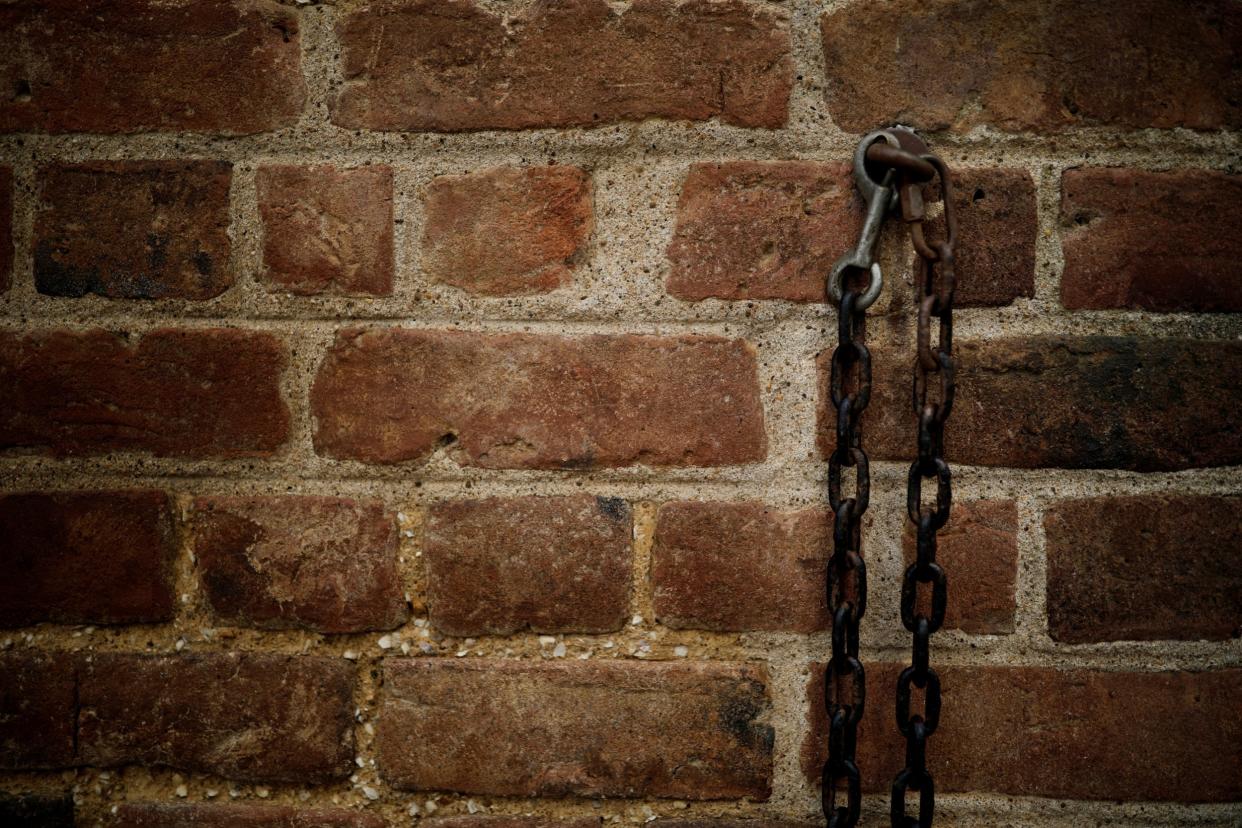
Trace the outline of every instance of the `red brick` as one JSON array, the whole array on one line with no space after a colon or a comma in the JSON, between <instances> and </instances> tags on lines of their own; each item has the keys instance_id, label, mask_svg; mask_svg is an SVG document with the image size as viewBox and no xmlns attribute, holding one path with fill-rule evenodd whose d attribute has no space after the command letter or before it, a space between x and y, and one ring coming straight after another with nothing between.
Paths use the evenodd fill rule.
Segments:
<instances>
[{"instance_id":1,"label":"red brick","mask_svg":"<svg viewBox=\"0 0 1242 828\"><path fill-rule=\"evenodd\" d=\"M1201 672L1129 672L1001 666L945 666L939 669L944 694L940 727L930 741L927 753L938 793L965 791L1071 799L1135 801L1230 802L1242 797L1242 777L1236 771L1242 763L1242 669ZM896 729L891 703L868 704L858 735L858 762L866 791L885 791L904 762L905 742ZM818 665L808 689L812 728L804 746L803 761L807 779L817 783L827 740ZM901 664L868 664L869 699L890 697Z\"/></svg>"},{"instance_id":2,"label":"red brick","mask_svg":"<svg viewBox=\"0 0 1242 828\"><path fill-rule=\"evenodd\" d=\"M44 653L25 651L0 654L0 770L15 770L69 767L75 764L76 657L66 653Z\"/></svg>"},{"instance_id":3,"label":"red brick","mask_svg":"<svg viewBox=\"0 0 1242 828\"><path fill-rule=\"evenodd\" d=\"M945 619L945 627L978 634L1006 634L1014 630L1018 522L1016 504L1009 499L954 502L950 522L938 533L937 560L950 575L949 601ZM903 556L908 566L916 559L916 532L910 520L904 519Z\"/></svg>"},{"instance_id":4,"label":"red brick","mask_svg":"<svg viewBox=\"0 0 1242 828\"><path fill-rule=\"evenodd\" d=\"M14 258L13 221L13 176L11 167L0 166L0 292L7 291L11 284Z\"/></svg>"},{"instance_id":5,"label":"red brick","mask_svg":"<svg viewBox=\"0 0 1242 828\"><path fill-rule=\"evenodd\" d=\"M800 822L789 820L767 819L726 819L713 817L697 819L664 819L656 820L652 825L656 828L811 828L815 823Z\"/></svg>"},{"instance_id":6,"label":"red brick","mask_svg":"<svg viewBox=\"0 0 1242 828\"><path fill-rule=\"evenodd\" d=\"M256 186L264 230L264 269L261 279L269 290L305 295L334 294L353 296L386 296L392 294L394 275L393 173L391 167L384 165L340 169L331 165L292 166L261 166L256 173Z\"/></svg>"},{"instance_id":7,"label":"red brick","mask_svg":"<svg viewBox=\"0 0 1242 828\"><path fill-rule=\"evenodd\" d=\"M0 131L128 133L154 131L254 133L292 124L301 112L306 93L301 74L298 16L293 10L265 0L203 0L190 5L175 5L146 0L44 0L0 6L0 48L8 58L0 69L0 83L7 92L0 101Z\"/></svg>"},{"instance_id":8,"label":"red brick","mask_svg":"<svg viewBox=\"0 0 1242 828\"><path fill-rule=\"evenodd\" d=\"M1242 76L1237 45L1242 41L1242 11L1231 0L1217 0L1188 4L1175 0L1105 0L1093 3L1066 3L1055 0L1000 0L981 4L972 0L901 0L889 3L860 3L823 15L822 26L829 111L837 124L851 133L898 121L931 131L988 125L1001 130L1053 133L1076 127L1217 129L1242 125Z\"/></svg>"},{"instance_id":9,"label":"red brick","mask_svg":"<svg viewBox=\"0 0 1242 828\"><path fill-rule=\"evenodd\" d=\"M421 460L446 444L459 464L489 468L599 468L643 464L653 466L714 466L761 461L767 453L754 350L744 341L705 336L662 337L633 335L555 336L549 335L396 329L349 329L341 332L322 363L311 393L316 451L327 456L381 463Z\"/></svg>"},{"instance_id":10,"label":"red brick","mask_svg":"<svg viewBox=\"0 0 1242 828\"><path fill-rule=\"evenodd\" d=\"M632 574L632 521L629 505L623 500L584 495L569 497L530 497L445 501L430 507L423 545L430 619L437 628L452 635L509 634L528 628L536 632L606 632L620 629L627 618Z\"/></svg>"},{"instance_id":11,"label":"red brick","mask_svg":"<svg viewBox=\"0 0 1242 828\"><path fill-rule=\"evenodd\" d=\"M68 794L60 796L46 796L35 794L14 794L0 793L0 824L12 826L31 826L31 828L75 828L73 797Z\"/></svg>"},{"instance_id":12,"label":"red brick","mask_svg":"<svg viewBox=\"0 0 1242 828\"><path fill-rule=\"evenodd\" d=\"M1048 509L1044 520L1048 551L1047 598L1050 633L1055 640L1073 643L1118 640L1193 639L1229 639L1242 635L1242 497L1215 497L1168 494L1059 501Z\"/></svg>"},{"instance_id":13,"label":"red brick","mask_svg":"<svg viewBox=\"0 0 1242 828\"><path fill-rule=\"evenodd\" d=\"M229 196L231 164L213 161L110 161L81 164L43 166L39 172L40 202L34 228L34 272L38 291L49 295L78 297L91 293L113 298L136 299L180 298L198 300L214 297L229 289L235 278L229 259Z\"/></svg>"},{"instance_id":14,"label":"red brick","mask_svg":"<svg viewBox=\"0 0 1242 828\"><path fill-rule=\"evenodd\" d=\"M276 805L123 803L118 808L115 820L107 824L112 828L382 828L387 824L380 816L343 808L295 807Z\"/></svg>"},{"instance_id":15,"label":"red brick","mask_svg":"<svg viewBox=\"0 0 1242 828\"><path fill-rule=\"evenodd\" d=\"M786 630L809 632L828 627L825 586L827 556L831 548L831 516L824 510L777 511L757 501L734 503L677 502L665 504L659 508L653 546L651 571L657 619L671 628L731 631L762 630Z\"/></svg>"},{"instance_id":16,"label":"red brick","mask_svg":"<svg viewBox=\"0 0 1242 828\"><path fill-rule=\"evenodd\" d=\"M559 819L548 817L517 817L494 815L474 815L472 816L459 816L424 819L419 823L426 828L598 828L601 824L601 817L583 817Z\"/></svg>"},{"instance_id":17,"label":"red brick","mask_svg":"<svg viewBox=\"0 0 1242 828\"><path fill-rule=\"evenodd\" d=\"M1238 464L1242 459L1242 433L1232 426L1242 398L1242 342L1146 338L1051 336L955 343L957 397L946 433L946 455L953 464L1018 467L1111 468L1151 471ZM916 424L910 405L911 352L875 347L873 398L865 419L867 447L874 459L909 459L914 455ZM830 452L834 431L825 406L829 349L820 355L820 449Z\"/></svg>"},{"instance_id":18,"label":"red brick","mask_svg":"<svg viewBox=\"0 0 1242 828\"><path fill-rule=\"evenodd\" d=\"M997 306L1007 305L1017 298L1034 296L1035 247L1037 228L1035 189L1030 173L1018 168L966 168L952 170L951 181L959 232L955 255L957 282L955 304L960 307ZM928 234L930 238L943 238L943 221L936 221ZM929 195L938 201L941 195L937 186Z\"/></svg>"},{"instance_id":19,"label":"red brick","mask_svg":"<svg viewBox=\"0 0 1242 828\"><path fill-rule=\"evenodd\" d=\"M167 621L173 619L173 569L176 548L172 512L166 494L156 491L118 491L11 494L0 496L0 626L20 626L41 622L110 624Z\"/></svg>"},{"instance_id":20,"label":"red brick","mask_svg":"<svg viewBox=\"0 0 1242 828\"><path fill-rule=\"evenodd\" d=\"M714 297L728 299L781 299L803 302L824 302L824 278L837 258L856 243L862 220L861 200L856 194L848 164L795 161L766 162L736 161L692 164L679 198L676 228L667 252L671 265L667 286L670 295L693 301Z\"/></svg>"},{"instance_id":21,"label":"red brick","mask_svg":"<svg viewBox=\"0 0 1242 828\"><path fill-rule=\"evenodd\" d=\"M34 448L57 456L146 450L158 456L199 457L268 457L288 438L289 414L280 394L279 381L285 362L284 347L270 334L231 329L160 330L143 333L134 344L127 337L100 330L76 331L57 330L0 334L0 395L7 403L0 411L0 448Z\"/></svg>"},{"instance_id":22,"label":"red brick","mask_svg":"<svg viewBox=\"0 0 1242 828\"><path fill-rule=\"evenodd\" d=\"M1233 216L1242 195L1242 177L1198 169L1162 172L1122 169L1072 169L1063 173L1061 219L1065 265L1061 287L1062 302L1069 309L1129 308L1165 312L1181 311L1242 312L1242 239Z\"/></svg>"},{"instance_id":23,"label":"red brick","mask_svg":"<svg viewBox=\"0 0 1242 828\"><path fill-rule=\"evenodd\" d=\"M430 278L486 297L549 292L572 282L574 264L585 255L584 249L593 221L591 177L580 168L568 165L530 168L498 167L467 175L438 176L430 183L426 204L426 217L422 241L423 267Z\"/></svg>"},{"instance_id":24,"label":"red brick","mask_svg":"<svg viewBox=\"0 0 1242 828\"><path fill-rule=\"evenodd\" d=\"M546 796L667 797L687 799L767 798L771 787L773 730L755 720L769 710L765 672L760 666L699 663L580 662L549 664L499 660L391 659L385 663L385 685L376 745L382 776L398 790L431 789L504 796Z\"/></svg>"},{"instance_id":25,"label":"red brick","mask_svg":"<svg viewBox=\"0 0 1242 828\"><path fill-rule=\"evenodd\" d=\"M191 532L200 576L207 600L217 617L227 623L274 629L304 628L323 633L342 633L395 628L408 616L397 566L397 535L395 518L379 504L335 497L208 497L195 500Z\"/></svg>"},{"instance_id":26,"label":"red brick","mask_svg":"<svg viewBox=\"0 0 1242 828\"><path fill-rule=\"evenodd\" d=\"M638 0L622 12L599 0L578 0L536 5L501 15L469 0L419 0L409 3L379 1L344 13L337 29L343 47L342 70L346 84L333 106L332 121L346 128L444 131L586 126L654 117L697 120L719 117L727 123L755 127L779 127L785 123L794 73L785 13L738 0L670 2L666 0Z\"/></svg>"},{"instance_id":27,"label":"red brick","mask_svg":"<svg viewBox=\"0 0 1242 828\"><path fill-rule=\"evenodd\" d=\"M143 764L214 774L237 780L311 784L346 777L353 767L353 666L345 660L322 657L238 653L155 656L109 653L95 654L83 668L78 689L78 747L81 763L97 767Z\"/></svg>"}]
</instances>

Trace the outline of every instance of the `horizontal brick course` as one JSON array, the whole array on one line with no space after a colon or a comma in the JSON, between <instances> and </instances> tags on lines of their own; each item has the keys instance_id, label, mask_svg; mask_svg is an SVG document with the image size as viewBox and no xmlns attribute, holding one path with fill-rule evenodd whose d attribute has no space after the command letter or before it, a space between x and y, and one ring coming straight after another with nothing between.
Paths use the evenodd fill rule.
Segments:
<instances>
[{"instance_id":1,"label":"horizontal brick course","mask_svg":"<svg viewBox=\"0 0 1242 828\"><path fill-rule=\"evenodd\" d=\"M151 131L260 132L291 124L302 110L306 92L301 73L298 15L291 9L266 0L204 0L183 6L145 0L44 0L0 6L0 49L8 57L0 72L0 81L7 92L0 100L0 131L133 133Z\"/></svg>"},{"instance_id":2,"label":"horizontal brick course","mask_svg":"<svg viewBox=\"0 0 1242 828\"><path fill-rule=\"evenodd\" d=\"M236 280L230 260L229 195L233 165L217 161L108 161L43 166L39 170L39 207L34 226L34 273L38 291L55 296L78 297L91 293L118 299L211 299L228 289Z\"/></svg>"},{"instance_id":3,"label":"horizontal brick course","mask_svg":"<svg viewBox=\"0 0 1242 828\"><path fill-rule=\"evenodd\" d=\"M757 666L726 664L657 664L613 662L539 663L471 659L388 659L385 665L384 690L376 744L382 776L398 790L443 790L506 796L543 796L666 797L688 799L767 798L771 787L773 729L756 721L769 707L764 669Z\"/></svg>"},{"instance_id":4,"label":"horizontal brick course","mask_svg":"<svg viewBox=\"0 0 1242 828\"><path fill-rule=\"evenodd\" d=\"M491 498L477 501L458 500L435 503L428 512L423 545L430 621L439 629L451 635L510 634L528 628L535 632L607 632L619 629L627 621L632 577L632 515L626 501L582 495L570 497Z\"/></svg>"},{"instance_id":5,"label":"horizontal brick course","mask_svg":"<svg viewBox=\"0 0 1242 828\"><path fill-rule=\"evenodd\" d=\"M174 613L173 566L176 550L172 509L166 494L156 491L105 491L85 492L28 493L0 495L0 626L21 626L39 622L115 624L169 621Z\"/></svg>"},{"instance_id":6,"label":"horizontal brick course","mask_svg":"<svg viewBox=\"0 0 1242 828\"><path fill-rule=\"evenodd\" d=\"M981 124L1007 131L1052 134L1076 127L1219 129L1242 126L1242 76L1237 57L1242 14L1230 0L1213 0L1188 5L1177 0L1109 0L1087 4L1042 0L1000 0L983 4L967 0L901 0L893 3L853 5L824 14L822 24L828 109L836 123L847 131L862 133L879 125L900 122L931 131L949 128L963 132ZM877 61L875 55L889 55L891 60Z\"/></svg>"},{"instance_id":7,"label":"horizontal brick course","mask_svg":"<svg viewBox=\"0 0 1242 828\"><path fill-rule=\"evenodd\" d=\"M560 336L393 329L374 330L352 329L341 332L321 365L311 393L311 408L316 419L315 448L321 455L379 463L421 460L444 444L460 464L488 468L543 468L582 469L635 465L711 466L759 461L767 454L754 351L744 341L702 336L666 337L631 335Z\"/></svg>"},{"instance_id":8,"label":"horizontal brick course","mask_svg":"<svg viewBox=\"0 0 1242 828\"><path fill-rule=\"evenodd\" d=\"M928 754L935 776L937 793L968 791L1057 798L1138 801L1231 802L1242 796L1242 778L1236 772L1242 757L1242 670L1228 669L1204 672L1134 672L1002 666L947 666L939 669L944 696L940 727L929 741ZM880 704L868 704L859 732L859 762L865 791L886 791L904 761L905 741L897 731L889 698L902 665L867 664L868 697L882 699ZM803 748L803 766L808 780L818 780L827 737L818 664L807 692L812 729ZM1162 761L1148 761L1156 745Z\"/></svg>"},{"instance_id":9,"label":"horizontal brick course","mask_svg":"<svg viewBox=\"0 0 1242 828\"><path fill-rule=\"evenodd\" d=\"M208 497L195 500L191 530L197 565L207 601L222 622L272 629L305 628L324 633L341 633L393 628L405 622L407 611L397 564L397 533L395 517L376 502L358 502L338 497Z\"/></svg>"},{"instance_id":10,"label":"horizontal brick course","mask_svg":"<svg viewBox=\"0 0 1242 828\"><path fill-rule=\"evenodd\" d=\"M809 632L828 627L825 591L826 565L832 539L831 514L822 509L780 511L758 502L706 503L688 501L663 504L658 511L652 553L651 577L657 619L667 627L732 631L761 630L786 630Z\"/></svg>"},{"instance_id":11,"label":"horizontal brick course","mask_svg":"<svg viewBox=\"0 0 1242 828\"><path fill-rule=\"evenodd\" d=\"M1242 312L1242 238L1233 215L1242 196L1242 176L1204 170L1146 171L1142 170L1088 168L1067 170L1062 176L1061 239L1066 261L1061 282L1061 300L1068 309L1136 309L1167 312Z\"/></svg>"},{"instance_id":12,"label":"horizontal brick course","mask_svg":"<svg viewBox=\"0 0 1242 828\"><path fill-rule=\"evenodd\" d=\"M0 731L0 770L51 769L76 765L77 657L64 652L18 651L0 654Z\"/></svg>"},{"instance_id":13,"label":"horizontal brick course","mask_svg":"<svg viewBox=\"0 0 1242 828\"><path fill-rule=\"evenodd\" d=\"M1112 337L1053 336L955 342L957 397L946 432L946 456L952 464L1033 468L1108 468L1155 471L1231 465L1242 461L1242 434L1231 425L1242 398L1242 344L1230 341ZM874 459L911 459L915 450L916 422L910 407L912 351L873 348L874 394L865 418L868 449ZM835 424L827 419L827 375L831 349L820 353L820 448L825 456L831 451Z\"/></svg>"},{"instance_id":14,"label":"horizontal brick course","mask_svg":"<svg viewBox=\"0 0 1242 828\"><path fill-rule=\"evenodd\" d=\"M1194 639L1229 639L1242 635L1242 496L1220 497L1169 494L1063 500L1051 505L1045 514L1044 527L1047 540L1047 598L1050 633L1055 640L1073 643L1119 640Z\"/></svg>"},{"instance_id":15,"label":"horizontal brick course","mask_svg":"<svg viewBox=\"0 0 1242 828\"><path fill-rule=\"evenodd\" d=\"M295 807L279 805L202 804L125 803L118 806L115 819L107 824L111 828L359 828L384 828L387 824L380 816L343 808Z\"/></svg>"},{"instance_id":16,"label":"horizontal brick course","mask_svg":"<svg viewBox=\"0 0 1242 828\"><path fill-rule=\"evenodd\" d=\"M333 122L346 128L446 131L586 126L654 117L702 120L714 117L743 126L776 128L784 123L794 74L787 28L782 13L740 0L671 2L667 0L639 0L621 12L598 0L571 0L498 14L472 0L419 0L410 4L379 0L343 13L336 28L342 45L341 71L346 82L332 108Z\"/></svg>"},{"instance_id":17,"label":"horizontal brick course","mask_svg":"<svg viewBox=\"0 0 1242 828\"><path fill-rule=\"evenodd\" d=\"M0 411L0 448L34 449L60 456L132 451L179 457L258 457L271 455L288 437L289 415L278 386L285 359L284 347L271 335L230 329L156 330L139 335L136 342L107 331L92 329L83 331L53 330L24 334L0 332L0 395L7 403Z\"/></svg>"}]
</instances>

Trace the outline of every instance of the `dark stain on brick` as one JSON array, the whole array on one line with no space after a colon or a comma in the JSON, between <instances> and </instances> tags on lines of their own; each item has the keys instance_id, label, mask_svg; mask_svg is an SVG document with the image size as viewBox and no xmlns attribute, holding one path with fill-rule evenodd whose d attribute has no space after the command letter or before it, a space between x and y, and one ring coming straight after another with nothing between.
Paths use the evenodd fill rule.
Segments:
<instances>
[{"instance_id":1,"label":"dark stain on brick","mask_svg":"<svg viewBox=\"0 0 1242 828\"><path fill-rule=\"evenodd\" d=\"M596 497L597 506L600 512L612 520L619 522L629 518L629 508L627 502L621 498L601 497Z\"/></svg>"},{"instance_id":2,"label":"dark stain on brick","mask_svg":"<svg viewBox=\"0 0 1242 828\"><path fill-rule=\"evenodd\" d=\"M758 682L750 681L739 687L731 688L731 692L721 696L718 707L721 727L736 738L741 743L749 747L760 749L770 754L774 746L774 730L771 726L757 723L754 720L765 710L763 686Z\"/></svg>"}]
</instances>

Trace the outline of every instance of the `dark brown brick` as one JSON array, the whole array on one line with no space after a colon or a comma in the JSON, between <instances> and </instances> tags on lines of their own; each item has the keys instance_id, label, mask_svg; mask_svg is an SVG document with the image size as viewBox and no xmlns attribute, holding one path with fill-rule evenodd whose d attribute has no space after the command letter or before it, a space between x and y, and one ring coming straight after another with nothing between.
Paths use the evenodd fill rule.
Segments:
<instances>
[{"instance_id":1,"label":"dark brown brick","mask_svg":"<svg viewBox=\"0 0 1242 828\"><path fill-rule=\"evenodd\" d=\"M176 552L172 511L166 494L156 491L15 493L0 496L0 626L21 626L39 622L110 624L171 621L174 605L172 568Z\"/></svg>"},{"instance_id":2,"label":"dark brown brick","mask_svg":"<svg viewBox=\"0 0 1242 828\"><path fill-rule=\"evenodd\" d=\"M800 822L789 820L767 819L729 819L714 817L697 819L664 819L656 820L652 825L656 828L811 828L815 823Z\"/></svg>"},{"instance_id":3,"label":"dark brown brick","mask_svg":"<svg viewBox=\"0 0 1242 828\"><path fill-rule=\"evenodd\" d=\"M1095 498L1061 501L1050 507L1044 519L1048 550L1047 597L1050 633L1055 640L1073 643L1119 640L1192 639L1226 639L1242 635L1242 497L1170 495Z\"/></svg>"},{"instance_id":4,"label":"dark brown brick","mask_svg":"<svg viewBox=\"0 0 1242 828\"><path fill-rule=\"evenodd\" d=\"M582 256L593 222L591 177L582 168L571 166L528 167L498 167L467 175L438 176L429 185L422 245L422 267L432 280L460 287L472 293L490 296L516 295L549 292L572 282L574 265Z\"/></svg>"},{"instance_id":5,"label":"dark brown brick","mask_svg":"<svg viewBox=\"0 0 1242 828\"><path fill-rule=\"evenodd\" d=\"M1018 522L1016 504L1010 500L981 500L977 501L954 502L950 521L938 534L937 560L950 575L952 589L945 620L945 627L977 634L1006 634L1014 630L1015 596L1018 557L1017 542ZM903 544L905 563L910 566L916 559L916 532L911 521L903 518L904 528Z\"/></svg>"},{"instance_id":6,"label":"dark brown brick","mask_svg":"<svg viewBox=\"0 0 1242 828\"><path fill-rule=\"evenodd\" d=\"M953 464L1018 467L1111 468L1151 471L1229 465L1242 462L1242 432L1234 427L1236 411L1242 403L1242 342L1150 338L1054 336L955 343L958 394L946 432L946 455ZM875 347L873 400L866 416L868 448L874 459L910 459L914 454L916 424L909 406L912 354ZM825 405L829 350L820 355L820 448L827 456L834 438Z\"/></svg>"},{"instance_id":7,"label":"dark brown brick","mask_svg":"<svg viewBox=\"0 0 1242 828\"><path fill-rule=\"evenodd\" d=\"M698 799L750 797L764 801L771 791L773 730L755 720L769 709L764 669L752 665L693 663L578 662L551 664L496 660L390 659L385 664L384 693L376 744L381 773L397 790L432 789L505 796L550 796L663 797Z\"/></svg>"},{"instance_id":8,"label":"dark brown brick","mask_svg":"<svg viewBox=\"0 0 1242 828\"><path fill-rule=\"evenodd\" d=\"M380 816L343 808L295 807L276 805L123 803L118 807L115 819L107 824L112 828L383 828L388 824Z\"/></svg>"},{"instance_id":9,"label":"dark brown brick","mask_svg":"<svg viewBox=\"0 0 1242 828\"><path fill-rule=\"evenodd\" d=\"M639 0L621 11L600 0L575 0L520 9L501 15L469 0L418 0L408 3L379 1L350 10L338 24L345 86L333 105L332 121L345 128L445 131L585 126L655 117L697 120L719 117L727 123L755 127L780 127L785 121L794 73L785 14L738 0L670 2L666 0Z\"/></svg>"},{"instance_id":10,"label":"dark brown brick","mask_svg":"<svg viewBox=\"0 0 1242 828\"><path fill-rule=\"evenodd\" d=\"M1242 42L1242 11L1232 0L1210 0L1189 4L1176 0L1107 0L1091 3L1068 3L1057 0L901 0L889 3L861 3L825 14L822 23L829 111L839 127L859 134L880 125L900 122L931 131L950 129L963 132L981 124L1012 132L1054 133L1076 127L1217 129L1242 125L1242 72L1238 44Z\"/></svg>"},{"instance_id":11,"label":"dark brown brick","mask_svg":"<svg viewBox=\"0 0 1242 828\"><path fill-rule=\"evenodd\" d=\"M162 656L111 653L95 655L83 668L79 689L78 748L82 763L100 768L136 764L164 766L241 780L311 784L346 777L353 766L353 667L345 660L322 657L240 653Z\"/></svg>"},{"instance_id":12,"label":"dark brown brick","mask_svg":"<svg viewBox=\"0 0 1242 828\"><path fill-rule=\"evenodd\" d=\"M754 501L735 503L676 502L662 505L658 512L652 552L651 574L657 619L668 627L730 631L771 630L814 631L828 627L825 591L826 557L831 547L831 518L824 509L780 511Z\"/></svg>"},{"instance_id":13,"label":"dark brown brick","mask_svg":"<svg viewBox=\"0 0 1242 828\"><path fill-rule=\"evenodd\" d=\"M671 265L667 286L670 295L693 301L714 297L728 299L782 299L801 302L824 302L824 277L838 257L856 243L862 220L862 201L855 191L849 164L796 161L763 162L735 161L692 164L680 194L676 227L667 252Z\"/></svg>"},{"instance_id":14,"label":"dark brown brick","mask_svg":"<svg viewBox=\"0 0 1242 828\"><path fill-rule=\"evenodd\" d=\"M12 167L0 166L0 293L8 290L11 284L14 259L13 220L13 176Z\"/></svg>"},{"instance_id":15,"label":"dark brown brick","mask_svg":"<svg viewBox=\"0 0 1242 828\"><path fill-rule=\"evenodd\" d=\"M1129 308L1156 311L1242 312L1242 237L1233 214L1242 198L1242 176L1203 170L1149 171L1125 169L1069 169L1062 176L1061 232L1065 263L1061 286L1062 303L1069 309Z\"/></svg>"},{"instance_id":16,"label":"dark brown brick","mask_svg":"<svg viewBox=\"0 0 1242 828\"><path fill-rule=\"evenodd\" d=\"M353 296L387 296L393 292L394 256L393 174L391 167L380 165L341 169L331 165L283 166L261 166L256 173L256 188L264 229L264 269L261 279L269 290L305 295L334 294Z\"/></svg>"},{"instance_id":17,"label":"dark brown brick","mask_svg":"<svg viewBox=\"0 0 1242 828\"><path fill-rule=\"evenodd\" d=\"M0 410L0 448L36 449L59 456L142 450L160 456L197 457L259 457L271 455L288 437L289 414L280 394L279 381L285 362L284 347L270 334L231 329L160 330L140 334L134 344L129 337L100 330L75 331L59 330L0 334L0 397L7 402Z\"/></svg>"},{"instance_id":18,"label":"dark brown brick","mask_svg":"<svg viewBox=\"0 0 1242 828\"><path fill-rule=\"evenodd\" d=\"M627 618L632 575L631 510L626 501L582 495L570 497L529 497L447 501L434 504L429 511L423 546L430 620L437 628L452 635L509 634L528 628L536 632L606 632L620 629Z\"/></svg>"},{"instance_id":19,"label":"dark brown brick","mask_svg":"<svg viewBox=\"0 0 1242 828\"><path fill-rule=\"evenodd\" d=\"M943 690L942 717L928 749L938 793L966 791L1067 799L1194 802L1232 802L1242 796L1242 777L1236 772L1242 761L1242 669L1201 672L1129 672L1001 666L939 667ZM868 704L858 737L858 761L865 791L886 791L904 762L905 742L896 729L890 704ZM819 665L814 667L808 691L812 727L803 748L804 771L811 784L818 782L826 739ZM893 688L902 664L867 664L868 688ZM1161 761L1151 761L1155 745Z\"/></svg>"},{"instance_id":20,"label":"dark brown brick","mask_svg":"<svg viewBox=\"0 0 1242 828\"><path fill-rule=\"evenodd\" d=\"M474 815L472 816L459 816L425 819L419 824L427 828L598 828L601 824L601 817L581 817L557 819L550 817L516 817L493 815Z\"/></svg>"},{"instance_id":21,"label":"dark brown brick","mask_svg":"<svg viewBox=\"0 0 1242 828\"><path fill-rule=\"evenodd\" d=\"M301 76L298 16L293 10L265 0L202 0L191 5L166 4L149 0L38 0L0 6L0 48L7 57L0 67L0 84L7 93L0 98L0 131L133 133L151 131L184 131L254 133L292 124L302 109L306 90Z\"/></svg>"},{"instance_id":22,"label":"dark brown brick","mask_svg":"<svg viewBox=\"0 0 1242 828\"><path fill-rule=\"evenodd\" d=\"M1005 306L1017 298L1034 296L1035 247L1037 231L1035 188L1029 172L1015 168L954 168L951 177L959 234L955 255L957 282L955 303L958 307ZM936 221L926 235L930 238L943 238L943 221ZM933 188L930 197L940 200L939 188Z\"/></svg>"},{"instance_id":23,"label":"dark brown brick","mask_svg":"<svg viewBox=\"0 0 1242 828\"><path fill-rule=\"evenodd\" d=\"M78 297L91 293L113 298L136 299L184 298L201 301L221 294L234 283L228 232L231 163L213 161L112 161L43 166L39 172L39 205L34 228L34 271L38 291L55 296Z\"/></svg>"},{"instance_id":24,"label":"dark brown brick","mask_svg":"<svg viewBox=\"0 0 1242 828\"><path fill-rule=\"evenodd\" d=\"M385 512L382 504L337 498L280 496L274 497L208 497L195 500L192 527L193 543L205 595L216 616L227 623L274 629L303 628L323 633L342 633L394 628L406 620L407 610L397 566L397 531L394 515Z\"/></svg>"},{"instance_id":25,"label":"dark brown brick","mask_svg":"<svg viewBox=\"0 0 1242 828\"><path fill-rule=\"evenodd\" d=\"M0 793L0 824L16 828L75 828L74 805L72 796L67 794L63 796L46 796L35 794L14 794Z\"/></svg>"},{"instance_id":26,"label":"dark brown brick","mask_svg":"<svg viewBox=\"0 0 1242 828\"><path fill-rule=\"evenodd\" d=\"M705 336L600 335L572 337L546 335L398 329L342 330L321 365L311 393L316 451L328 456L383 464L422 459L445 444L460 464L490 468L541 468L586 469L644 464L652 466L712 466L756 462L767 454L754 351L745 341Z\"/></svg>"},{"instance_id":27,"label":"dark brown brick","mask_svg":"<svg viewBox=\"0 0 1242 828\"><path fill-rule=\"evenodd\" d=\"M68 767L75 764L76 656L66 653L23 651L0 654L0 770L18 770Z\"/></svg>"}]
</instances>

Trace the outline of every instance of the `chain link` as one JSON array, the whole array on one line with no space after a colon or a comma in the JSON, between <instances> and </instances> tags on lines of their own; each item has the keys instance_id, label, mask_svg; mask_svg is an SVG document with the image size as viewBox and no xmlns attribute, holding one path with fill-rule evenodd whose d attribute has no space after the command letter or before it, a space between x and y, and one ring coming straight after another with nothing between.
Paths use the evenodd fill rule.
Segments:
<instances>
[{"instance_id":1,"label":"chain link","mask_svg":"<svg viewBox=\"0 0 1242 828\"><path fill-rule=\"evenodd\" d=\"M865 343L865 310L879 295L882 279L873 251L884 216L899 204L915 251L918 321L913 394L918 450L907 476L907 511L917 530L917 558L903 574L900 604L902 623L913 635L911 666L901 671L896 690L897 727L906 740L906 764L893 781L890 816L893 828L931 828L934 810L934 780L926 765L926 743L939 725L941 704L940 679L929 663L931 635L942 627L947 603L947 576L936 560L937 532L948 522L951 506L951 472L943 456L943 429L953 404L952 310L955 285L954 260L957 226L947 168L911 130L899 127L872 133L861 141L854 162L854 178L867 203L867 217L857 246L837 261L827 281L827 294L838 303L838 338L831 360L830 397L836 412L836 443L829 460L829 501L834 514L833 552L827 566L827 600L832 619L832 654L824 672L824 703L829 724L828 757L822 773L822 806L830 828L851 828L858 823L861 803L860 773L855 758L857 730L866 702L865 672L859 657L859 627L866 608L866 568L861 549L861 521L870 501L869 461L862 445L861 418L871 398L871 355ZM944 206L945 239L929 243L924 234L924 186L938 178ZM919 793L918 817L906 814L907 792ZM923 505L924 481L935 481L934 504ZM914 688L923 693L922 713L911 713ZM854 468L853 493L846 496L843 474ZM931 319L938 319L937 342L931 342ZM853 283L869 273L869 283L860 291ZM836 804L843 787L846 804Z\"/></svg>"}]
</instances>

